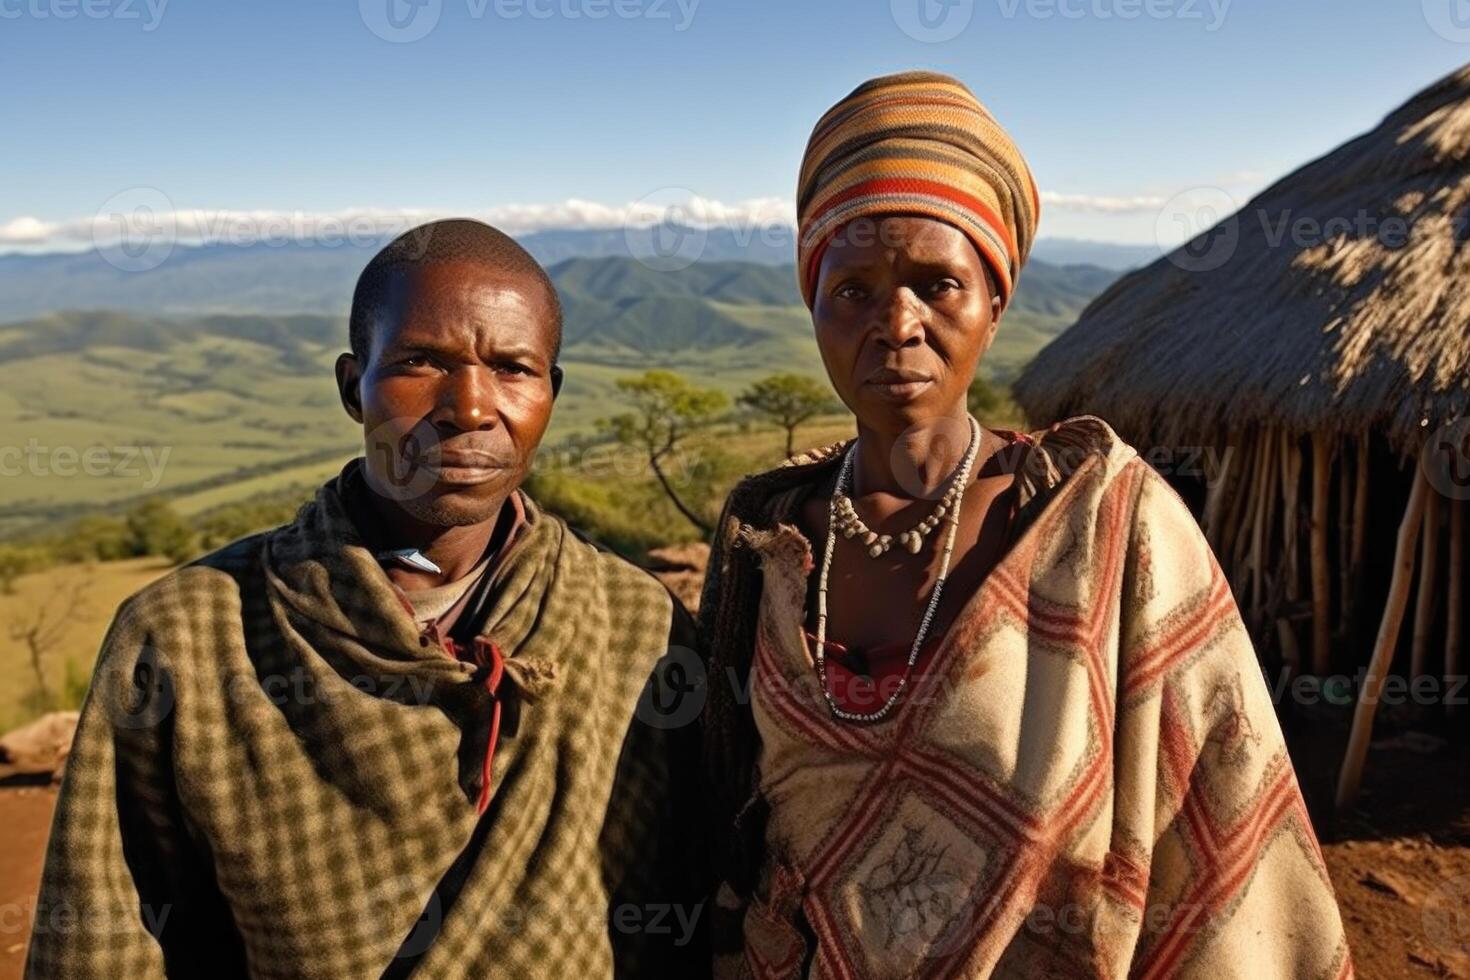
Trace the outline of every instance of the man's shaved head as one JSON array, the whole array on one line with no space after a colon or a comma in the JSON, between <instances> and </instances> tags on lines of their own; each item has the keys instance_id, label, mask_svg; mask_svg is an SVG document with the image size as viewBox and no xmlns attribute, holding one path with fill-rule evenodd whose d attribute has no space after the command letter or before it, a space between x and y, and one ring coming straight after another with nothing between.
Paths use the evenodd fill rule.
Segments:
<instances>
[{"instance_id":1,"label":"man's shaved head","mask_svg":"<svg viewBox=\"0 0 1470 980\"><path fill-rule=\"evenodd\" d=\"M386 303L389 284L395 276L437 263L456 262L478 263L535 281L545 293L555 322L550 325L553 339L552 362L559 358L562 330L562 309L556 289L542 266L514 239L490 225L470 219L449 219L424 224L405 232L380 250L361 273L354 292L349 321L349 343L354 356L365 362L371 356L373 332L379 312Z\"/></svg>"}]
</instances>

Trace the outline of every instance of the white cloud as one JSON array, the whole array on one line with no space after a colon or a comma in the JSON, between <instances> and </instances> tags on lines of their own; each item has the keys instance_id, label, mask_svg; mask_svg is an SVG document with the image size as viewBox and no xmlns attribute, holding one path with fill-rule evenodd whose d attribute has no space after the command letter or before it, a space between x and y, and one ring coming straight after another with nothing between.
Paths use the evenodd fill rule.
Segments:
<instances>
[{"instance_id":1,"label":"white cloud","mask_svg":"<svg viewBox=\"0 0 1470 980\"><path fill-rule=\"evenodd\" d=\"M154 238L164 235L175 241L247 244L360 239L366 241L401 232L426 221L455 216L478 218L515 235L547 230L633 227L673 221L695 226L788 227L794 224L794 208L782 198L768 197L727 204L676 190L657 193L628 204L610 205L576 199L544 204L514 204L458 211L404 208L354 208L328 212L266 210L178 209L157 189L139 188L115 196L93 216L50 222L31 216L18 216L0 225L0 246L63 248L113 244L126 234L135 238Z\"/></svg>"},{"instance_id":2,"label":"white cloud","mask_svg":"<svg viewBox=\"0 0 1470 980\"><path fill-rule=\"evenodd\" d=\"M560 202L511 204L457 211L415 208L356 207L333 211L243 210L178 208L159 189L139 187L117 194L94 215L53 222L22 214L0 223L0 250L67 251L117 243L125 234L132 243L165 239L182 243L281 244L295 241L319 244L371 243L430 220L458 216L478 218L519 236L539 231L639 227L668 221L699 227L720 226L788 231L795 223L795 208L789 198L770 196L729 203L696 195L684 188L668 188L621 205L571 198ZM1166 195L1104 195L1043 191L1044 234L1126 241L1151 239L1154 219L1171 199ZM1225 185L1254 175L1240 172L1216 182Z\"/></svg>"},{"instance_id":3,"label":"white cloud","mask_svg":"<svg viewBox=\"0 0 1470 980\"><path fill-rule=\"evenodd\" d=\"M1109 214L1124 214L1148 212L1157 212L1167 198L1155 196L1113 196L1065 193L1043 191L1040 196L1044 209L1052 208L1068 211Z\"/></svg>"}]
</instances>

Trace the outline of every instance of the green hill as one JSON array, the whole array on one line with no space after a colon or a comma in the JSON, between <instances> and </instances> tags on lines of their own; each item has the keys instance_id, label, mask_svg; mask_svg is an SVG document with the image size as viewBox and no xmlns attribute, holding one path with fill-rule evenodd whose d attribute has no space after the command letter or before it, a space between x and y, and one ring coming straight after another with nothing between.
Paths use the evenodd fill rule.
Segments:
<instances>
[{"instance_id":1,"label":"green hill","mask_svg":"<svg viewBox=\"0 0 1470 980\"><path fill-rule=\"evenodd\" d=\"M281 487L316 484L353 453L359 435L338 404L331 363L346 344L345 317L336 313L152 315L93 309L55 313L0 325L0 362L7 380L0 392L0 448L7 447L7 479L0 482L0 535L158 493L171 494L186 513ZM792 267L738 262L705 262L677 272L661 272L628 258L571 258L550 270L566 304L565 385L547 444L593 431L596 418L618 411L617 379L651 367L666 367L732 394L772 372L793 370L823 377L807 312L798 299ZM1092 267L1031 265L982 370L1005 381L1068 323L1112 275Z\"/></svg>"}]
</instances>

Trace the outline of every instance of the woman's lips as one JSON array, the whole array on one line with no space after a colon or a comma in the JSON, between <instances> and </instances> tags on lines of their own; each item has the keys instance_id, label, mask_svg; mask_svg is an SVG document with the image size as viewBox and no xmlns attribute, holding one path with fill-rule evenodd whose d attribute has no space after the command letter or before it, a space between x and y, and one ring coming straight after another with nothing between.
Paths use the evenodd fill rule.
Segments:
<instances>
[{"instance_id":1,"label":"woman's lips","mask_svg":"<svg viewBox=\"0 0 1470 980\"><path fill-rule=\"evenodd\" d=\"M919 381L892 383L870 383L870 387L882 398L892 401L903 402L912 400L928 389L932 382L926 380Z\"/></svg>"},{"instance_id":2,"label":"woman's lips","mask_svg":"<svg viewBox=\"0 0 1470 980\"><path fill-rule=\"evenodd\" d=\"M926 391L933 382L931 378L926 375L916 372L888 369L882 369L869 375L865 382L866 386L870 388L880 397L887 400L900 402L911 400Z\"/></svg>"}]
</instances>

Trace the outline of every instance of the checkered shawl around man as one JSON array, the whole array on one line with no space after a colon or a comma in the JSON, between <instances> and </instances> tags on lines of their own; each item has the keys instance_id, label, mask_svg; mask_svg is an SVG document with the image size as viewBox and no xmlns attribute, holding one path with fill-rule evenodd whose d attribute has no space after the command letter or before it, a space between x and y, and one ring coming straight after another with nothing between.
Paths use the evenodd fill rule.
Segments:
<instances>
[{"instance_id":1,"label":"checkered shawl around man","mask_svg":"<svg viewBox=\"0 0 1470 980\"><path fill-rule=\"evenodd\" d=\"M644 573L579 539L559 520L527 502L527 523L497 567L484 628L506 657L502 718L486 815L476 816L492 704L481 673L424 639L399 594L355 533L333 481L287 526L240 542L168 575L123 604L106 638L59 797L26 971L35 978L185 976L356 978L403 974L404 956L419 976L536 978L695 975L709 960L700 947L699 817L689 769L697 760L697 725L651 708L649 679L692 645L666 589ZM456 890L442 881L473 835L482 845Z\"/></svg>"}]
</instances>

